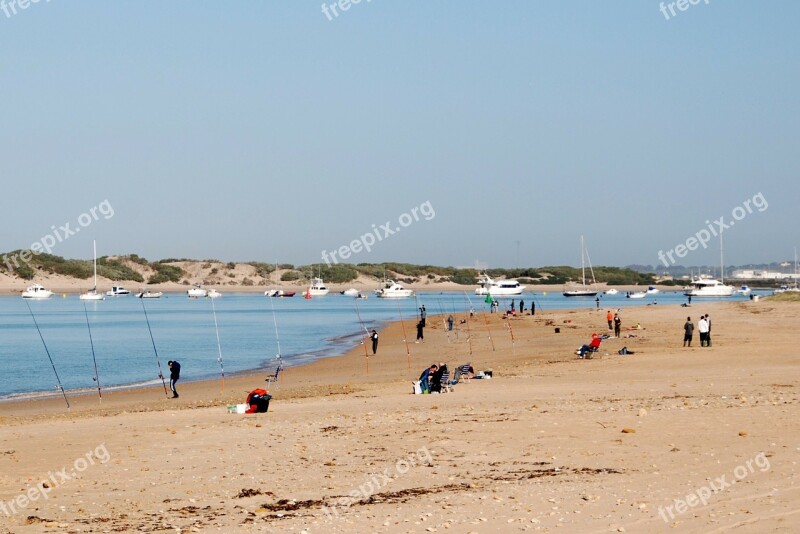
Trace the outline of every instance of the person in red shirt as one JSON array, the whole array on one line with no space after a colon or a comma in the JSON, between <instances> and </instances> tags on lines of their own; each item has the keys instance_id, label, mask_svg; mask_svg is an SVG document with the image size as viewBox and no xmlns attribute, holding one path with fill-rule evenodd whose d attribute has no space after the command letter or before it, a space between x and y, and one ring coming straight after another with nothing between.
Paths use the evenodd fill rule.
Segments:
<instances>
[{"instance_id":1,"label":"person in red shirt","mask_svg":"<svg viewBox=\"0 0 800 534\"><path fill-rule=\"evenodd\" d=\"M592 339L589 344L585 344L578 350L579 358L584 359L586 352L593 352L599 349L600 344L602 340L596 333L592 333Z\"/></svg>"}]
</instances>

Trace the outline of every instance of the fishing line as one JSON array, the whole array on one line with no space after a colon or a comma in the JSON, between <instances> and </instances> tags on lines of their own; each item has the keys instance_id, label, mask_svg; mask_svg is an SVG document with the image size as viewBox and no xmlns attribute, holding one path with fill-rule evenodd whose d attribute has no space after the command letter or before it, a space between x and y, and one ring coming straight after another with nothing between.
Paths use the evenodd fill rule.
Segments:
<instances>
[{"instance_id":1,"label":"fishing line","mask_svg":"<svg viewBox=\"0 0 800 534\"><path fill-rule=\"evenodd\" d=\"M68 409L70 408L70 405L62 385L53 360L43 337L40 329L30 306L27 300L25 300L26 305L28 308L31 316L35 325L40 338L42 342L52 367L57 380L58 387L62 393Z\"/></svg>"},{"instance_id":2,"label":"fishing line","mask_svg":"<svg viewBox=\"0 0 800 534\"><path fill-rule=\"evenodd\" d=\"M93 339L87 309L85 301L83 304L86 319L93 359L94 367L94 375L93 379L97 384L97 389L100 401L102 403L101 385L100 383L98 369L93 341Z\"/></svg>"},{"instance_id":3,"label":"fishing line","mask_svg":"<svg viewBox=\"0 0 800 534\"><path fill-rule=\"evenodd\" d=\"M140 299L140 300L144 313L154 352L158 367L159 373L159 378L161 379L164 390L165 395L168 399L169 397L166 384L155 343L148 317L144 303L144 299Z\"/></svg>"}]
</instances>

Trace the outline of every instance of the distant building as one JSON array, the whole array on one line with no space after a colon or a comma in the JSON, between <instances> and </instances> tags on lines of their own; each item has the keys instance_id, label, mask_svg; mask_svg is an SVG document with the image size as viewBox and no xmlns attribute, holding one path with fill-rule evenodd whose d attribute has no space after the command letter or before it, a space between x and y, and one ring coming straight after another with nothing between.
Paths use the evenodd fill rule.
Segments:
<instances>
[{"instance_id":1,"label":"distant building","mask_svg":"<svg viewBox=\"0 0 800 534\"><path fill-rule=\"evenodd\" d=\"M732 278L750 280L775 280L796 279L800 278L800 275L793 273L786 273L774 271L756 270L751 270L746 269L742 270L736 270L732 272Z\"/></svg>"}]
</instances>

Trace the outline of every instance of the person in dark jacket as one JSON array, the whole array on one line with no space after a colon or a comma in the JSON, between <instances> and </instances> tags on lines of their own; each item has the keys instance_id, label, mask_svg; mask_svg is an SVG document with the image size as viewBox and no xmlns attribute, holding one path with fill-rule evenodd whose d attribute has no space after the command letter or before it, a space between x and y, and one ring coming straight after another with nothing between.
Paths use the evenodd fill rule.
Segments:
<instances>
[{"instance_id":1,"label":"person in dark jacket","mask_svg":"<svg viewBox=\"0 0 800 534\"><path fill-rule=\"evenodd\" d=\"M424 320L420 320L417 324L416 326L417 330L417 334L415 343L419 343L421 339L424 344L424 327L425 325Z\"/></svg>"},{"instance_id":2,"label":"person in dark jacket","mask_svg":"<svg viewBox=\"0 0 800 534\"><path fill-rule=\"evenodd\" d=\"M372 341L372 349L373 355L376 354L378 346L378 335L377 330L373 329L370 335L370 337Z\"/></svg>"},{"instance_id":3,"label":"person in dark jacket","mask_svg":"<svg viewBox=\"0 0 800 534\"><path fill-rule=\"evenodd\" d=\"M430 383L430 393L441 393L443 373L447 370L446 364L442 363L436 370L432 372L429 379Z\"/></svg>"},{"instance_id":4,"label":"person in dark jacket","mask_svg":"<svg viewBox=\"0 0 800 534\"><path fill-rule=\"evenodd\" d=\"M422 393L424 394L430 392L430 381L432 376L438 369L438 365L432 364L430 367L425 369L422 373L419 380Z\"/></svg>"},{"instance_id":5,"label":"person in dark jacket","mask_svg":"<svg viewBox=\"0 0 800 534\"><path fill-rule=\"evenodd\" d=\"M178 398L179 396L176 389L176 384L180 377L180 373L181 367L180 363L176 361L168 361L168 366L170 370L170 388L173 393L173 398Z\"/></svg>"}]
</instances>

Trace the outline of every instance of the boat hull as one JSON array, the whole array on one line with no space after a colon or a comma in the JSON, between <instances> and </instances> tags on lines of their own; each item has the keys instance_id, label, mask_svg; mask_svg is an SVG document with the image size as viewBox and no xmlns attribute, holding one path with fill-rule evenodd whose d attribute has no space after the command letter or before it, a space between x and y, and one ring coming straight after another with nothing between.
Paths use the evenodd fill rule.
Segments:
<instances>
[{"instance_id":1,"label":"boat hull","mask_svg":"<svg viewBox=\"0 0 800 534\"><path fill-rule=\"evenodd\" d=\"M598 293L597 291L585 290L587 291L579 290L574 291L565 291L562 293L564 297L595 297Z\"/></svg>"}]
</instances>

